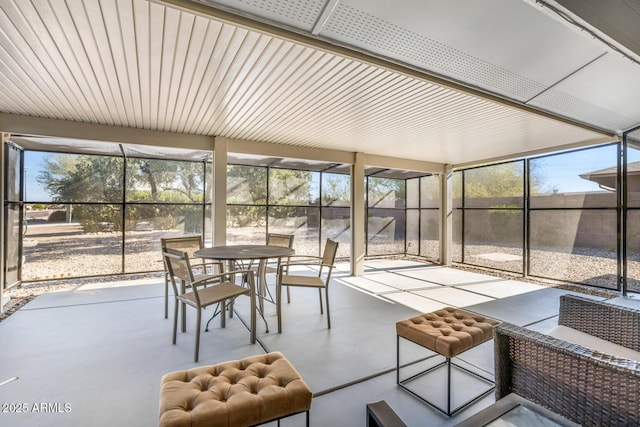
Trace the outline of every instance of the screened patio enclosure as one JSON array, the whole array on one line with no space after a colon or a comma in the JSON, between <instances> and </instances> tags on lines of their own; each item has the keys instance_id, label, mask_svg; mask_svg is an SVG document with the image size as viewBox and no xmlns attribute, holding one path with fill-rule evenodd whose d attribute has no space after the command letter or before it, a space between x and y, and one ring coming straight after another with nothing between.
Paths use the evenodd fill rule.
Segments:
<instances>
[{"instance_id":1,"label":"screened patio enclosure","mask_svg":"<svg viewBox=\"0 0 640 427\"><path fill-rule=\"evenodd\" d=\"M411 255L447 264L458 262L517 274L552 278L625 291L634 287L636 241L635 158L640 112L636 91L640 84L640 52L631 38L638 13L625 2L586 6L574 1L512 1L498 0L432 3L401 1L391 9L387 1L324 0L287 3L288 7L269 7L272 3L231 0L133 0L113 3L100 0L63 0L53 9L49 3L5 0L0 8L3 25L0 130L2 149L0 288L39 277L28 266L51 233L45 230L51 218L57 221L66 243L48 257L63 256L73 248L93 248L104 257L93 263L76 256L67 270L45 273L43 277L95 275L96 265L113 275L160 269L157 260L139 266L135 259L153 233L202 233L211 245L262 239L271 229L294 232L301 251L320 251L323 240L331 236L341 240L341 256L350 258L352 274L362 274L364 257ZM88 141L85 152L67 152L20 145L19 138L50 137ZM46 198L38 194L37 172L27 163L45 152L67 159L50 170ZM88 234L94 239L76 245L70 236ZM604 161L578 165L588 153ZM69 179L69 165L83 164ZM505 179L510 185L495 185L495 177ZM571 169L569 178L562 175L562 164ZM584 259L597 272L583 269ZM112 141L105 153L101 141Z\"/></svg>"},{"instance_id":2,"label":"screened patio enclosure","mask_svg":"<svg viewBox=\"0 0 640 427\"><path fill-rule=\"evenodd\" d=\"M620 142L456 170L451 176L451 192L443 195L440 174L367 166L363 168L363 242L365 256L414 256L441 263L443 251L450 250L452 262L529 276L632 292L640 292L640 253L637 239L640 149L632 131ZM6 287L25 282L76 277L154 272L161 270L159 238L196 233L213 245L212 204L214 151L173 149L70 139L14 137L5 147L7 160L6 241ZM224 167L224 244L264 243L269 232L294 234L296 253L318 255L326 238L340 241L340 258L352 258L353 222L352 165L282 157L227 152ZM451 243L442 242L442 205L452 205Z\"/></svg>"},{"instance_id":3,"label":"screened patio enclosure","mask_svg":"<svg viewBox=\"0 0 640 427\"><path fill-rule=\"evenodd\" d=\"M351 165L269 156L227 153L224 184L223 237L214 238L212 225L213 151L183 150L115 143L53 138L14 137L5 146L9 165L6 176L14 190L6 195L7 217L9 221L7 244L7 288L19 283L66 278L154 272L161 270L160 238L191 234L201 234L207 245L222 241L226 244L262 244L268 233L294 233L294 247L298 254L319 255L326 238L340 242L338 258L351 258L352 226ZM364 170L364 214L365 255L382 256L411 254L437 260L439 256L439 177L428 173L367 166Z\"/></svg>"}]
</instances>

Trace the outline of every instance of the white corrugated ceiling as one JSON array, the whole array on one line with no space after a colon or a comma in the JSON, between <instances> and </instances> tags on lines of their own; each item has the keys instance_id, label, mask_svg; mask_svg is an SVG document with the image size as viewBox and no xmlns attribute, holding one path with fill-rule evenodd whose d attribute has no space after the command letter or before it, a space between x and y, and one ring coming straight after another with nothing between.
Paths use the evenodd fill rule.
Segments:
<instances>
[{"instance_id":1,"label":"white corrugated ceiling","mask_svg":"<svg viewBox=\"0 0 640 427\"><path fill-rule=\"evenodd\" d=\"M640 82L638 65L527 3L510 0L464 1L453 2L404 0L399 2L355 0L263 1L205 1L284 26L375 55L370 61L362 53L350 58L346 51L290 33L256 25L243 18L234 19L196 3L179 0L164 2L141 0L0 0L0 112L84 122L333 149L450 164L466 163L606 139L605 133L619 131L640 123L640 103L630 101ZM418 68L509 99L505 103L439 80L421 76ZM590 128L536 113L530 108L518 108L518 102L594 126ZM413 67L406 70L386 60Z\"/></svg>"}]
</instances>

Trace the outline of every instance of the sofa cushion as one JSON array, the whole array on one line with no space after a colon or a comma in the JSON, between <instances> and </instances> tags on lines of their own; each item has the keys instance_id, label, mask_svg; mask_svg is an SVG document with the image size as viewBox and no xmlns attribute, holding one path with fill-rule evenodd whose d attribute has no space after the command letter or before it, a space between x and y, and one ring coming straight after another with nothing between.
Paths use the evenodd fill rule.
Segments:
<instances>
[{"instance_id":1,"label":"sofa cushion","mask_svg":"<svg viewBox=\"0 0 640 427\"><path fill-rule=\"evenodd\" d=\"M558 325L546 334L556 338L576 344L607 354L636 361L640 361L640 352L619 345L566 326Z\"/></svg>"}]
</instances>

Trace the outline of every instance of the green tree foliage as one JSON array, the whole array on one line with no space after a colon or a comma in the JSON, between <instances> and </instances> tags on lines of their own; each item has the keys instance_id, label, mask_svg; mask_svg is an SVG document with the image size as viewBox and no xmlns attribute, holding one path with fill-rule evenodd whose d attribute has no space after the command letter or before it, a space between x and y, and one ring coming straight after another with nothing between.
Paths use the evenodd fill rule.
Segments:
<instances>
[{"instance_id":1,"label":"green tree foliage","mask_svg":"<svg viewBox=\"0 0 640 427\"><path fill-rule=\"evenodd\" d=\"M123 184L125 173L124 159L118 157L64 154L50 157L46 160L42 171L37 178L56 203L74 204L74 215L87 231L93 232L107 229L117 231L123 229L121 206L125 191ZM141 219L156 218L165 218L163 228L175 226L178 217L186 215L184 207L159 205L153 203L202 203L204 199L203 183L204 183L203 163L172 161L153 159L128 159L126 166L126 200L130 202L151 202L147 204L131 206L127 213L127 220L134 224ZM100 205L86 205L82 203L105 203Z\"/></svg>"},{"instance_id":2,"label":"green tree foliage","mask_svg":"<svg viewBox=\"0 0 640 427\"><path fill-rule=\"evenodd\" d=\"M368 205L372 208L390 208L398 207L397 202L404 204L406 196L406 184L404 180L400 179L369 177L367 189L368 197Z\"/></svg>"},{"instance_id":3,"label":"green tree foliage","mask_svg":"<svg viewBox=\"0 0 640 427\"><path fill-rule=\"evenodd\" d=\"M464 170L465 184L465 198L472 198L522 197L524 194L524 167L523 162L513 162L471 169ZM536 167L529 171L530 179L529 185L531 194L535 194L541 190L543 183L543 172ZM453 190L453 198L460 198L462 195L462 187L461 172L457 172L458 176L454 181Z\"/></svg>"},{"instance_id":4,"label":"green tree foliage","mask_svg":"<svg viewBox=\"0 0 640 427\"><path fill-rule=\"evenodd\" d=\"M319 193L317 188L314 184L313 176L314 172L288 169L282 169L235 165L228 165L227 170L227 203L231 205L240 205L233 208L237 218L229 218L238 223L234 225L246 226L250 224L261 226L266 219L264 207L267 203L267 188L269 184L269 198L268 203L272 205L289 206L295 205L300 206L315 205L319 204ZM273 209L270 214L276 217L290 215L290 211ZM267 181L267 171L269 175Z\"/></svg>"},{"instance_id":5,"label":"green tree foliage","mask_svg":"<svg viewBox=\"0 0 640 427\"><path fill-rule=\"evenodd\" d=\"M267 169L262 167L258 167L235 165L229 165L227 168L227 204L253 204L262 205L266 204L267 190Z\"/></svg>"},{"instance_id":6,"label":"green tree foliage","mask_svg":"<svg viewBox=\"0 0 640 427\"><path fill-rule=\"evenodd\" d=\"M322 204L326 206L350 206L350 198L351 200L350 191L350 178L348 175L336 174L324 174L322 182Z\"/></svg>"},{"instance_id":7,"label":"green tree foliage","mask_svg":"<svg viewBox=\"0 0 640 427\"><path fill-rule=\"evenodd\" d=\"M522 163L507 163L499 165L466 170L465 173L465 198L471 198L515 197L522 197L524 190L523 170Z\"/></svg>"},{"instance_id":8,"label":"green tree foliage","mask_svg":"<svg viewBox=\"0 0 640 427\"><path fill-rule=\"evenodd\" d=\"M204 182L203 164L199 163L153 159L136 159L127 160L127 200L141 201L187 203L203 203L204 191Z\"/></svg>"},{"instance_id":9,"label":"green tree foliage","mask_svg":"<svg viewBox=\"0 0 640 427\"><path fill-rule=\"evenodd\" d=\"M313 172L287 169L270 169L270 176L269 178L270 190L269 194L270 198L269 203L273 205L315 205L319 204L319 188L313 188Z\"/></svg>"},{"instance_id":10,"label":"green tree foliage","mask_svg":"<svg viewBox=\"0 0 640 427\"><path fill-rule=\"evenodd\" d=\"M54 202L62 203L85 202L118 202L122 200L122 159L113 157L101 156L90 156L67 154L48 157L44 166L37 178L38 182L49 192Z\"/></svg>"},{"instance_id":11,"label":"green tree foliage","mask_svg":"<svg viewBox=\"0 0 640 427\"><path fill-rule=\"evenodd\" d=\"M468 241L482 242L499 240L502 244L520 244L522 237L524 206L523 200L525 195L524 181L525 173L523 161L512 162L470 169L457 173L454 180L453 189L454 198L462 198L462 176L464 176L464 197L469 206L488 208L486 212L488 227L467 227L465 233ZM541 190L544 178L542 171L533 167L529 172L529 190L533 195ZM482 215L481 211L475 215Z\"/></svg>"}]
</instances>

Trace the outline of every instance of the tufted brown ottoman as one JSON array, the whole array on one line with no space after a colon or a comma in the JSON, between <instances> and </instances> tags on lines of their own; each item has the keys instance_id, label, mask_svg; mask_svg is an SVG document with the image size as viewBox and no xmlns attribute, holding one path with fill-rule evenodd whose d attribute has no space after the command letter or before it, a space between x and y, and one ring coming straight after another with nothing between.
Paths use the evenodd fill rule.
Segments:
<instances>
[{"instance_id":1,"label":"tufted brown ottoman","mask_svg":"<svg viewBox=\"0 0 640 427\"><path fill-rule=\"evenodd\" d=\"M437 311L420 315L396 323L397 341L397 384L403 389L438 410L450 416L458 412L493 391L493 381L452 362L452 358L492 338L493 329L499 322L493 319L463 310L449 307ZM403 338L437 353L433 356L441 355L445 357L445 361L439 364L400 381L400 338ZM439 407L405 386L406 383L443 366L447 367L447 409L445 410ZM452 410L451 405L451 369L452 365L490 384L490 388L462 405Z\"/></svg>"},{"instance_id":2,"label":"tufted brown ottoman","mask_svg":"<svg viewBox=\"0 0 640 427\"><path fill-rule=\"evenodd\" d=\"M164 427L199 426L218 427L237 427L252 426L275 420L282 418L299 413L306 412L306 425L309 426L309 414L312 398L312 393L295 369L280 352L249 357L241 360L225 362L215 365L198 367L187 370L168 373L162 376L159 409L159 426Z\"/></svg>"}]
</instances>

